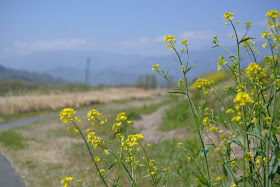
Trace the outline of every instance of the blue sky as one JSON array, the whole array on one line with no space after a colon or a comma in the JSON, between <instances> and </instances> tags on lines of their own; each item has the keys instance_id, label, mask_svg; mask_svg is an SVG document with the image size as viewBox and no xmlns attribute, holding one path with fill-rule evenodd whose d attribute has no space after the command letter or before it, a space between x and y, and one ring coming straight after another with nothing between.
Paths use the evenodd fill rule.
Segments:
<instances>
[{"instance_id":1,"label":"blue sky","mask_svg":"<svg viewBox=\"0 0 280 187\"><path fill-rule=\"evenodd\" d=\"M246 21L252 21L251 35L259 37L261 32L265 30L265 13L272 9L280 10L280 0L243 0L227 1L217 0L183 1L147 0L135 1L131 0L105 1L83 0L2 0L0 3L0 22L1 26L0 43L0 57L27 55L43 51L77 51L81 50L98 51L130 55L134 54L145 56L159 56L171 54L164 46L163 37L167 34L175 35L178 40L187 39L192 50L203 50L211 48L211 44L212 36L217 35L223 38L225 46L231 46L235 42L229 37L232 32L230 27L223 24L223 14L229 11L234 13L235 21L241 20L242 24L238 25L238 29L241 33L244 32L244 25Z\"/></svg>"}]
</instances>

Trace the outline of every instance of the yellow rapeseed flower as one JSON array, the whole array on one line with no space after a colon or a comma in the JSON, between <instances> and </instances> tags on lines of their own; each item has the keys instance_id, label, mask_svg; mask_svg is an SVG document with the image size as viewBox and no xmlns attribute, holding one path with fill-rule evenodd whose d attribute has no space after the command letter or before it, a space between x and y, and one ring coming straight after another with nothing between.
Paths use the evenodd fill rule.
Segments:
<instances>
[{"instance_id":1,"label":"yellow rapeseed flower","mask_svg":"<svg viewBox=\"0 0 280 187\"><path fill-rule=\"evenodd\" d=\"M99 157L95 157L94 160L95 162L99 162L101 159Z\"/></svg>"},{"instance_id":2,"label":"yellow rapeseed flower","mask_svg":"<svg viewBox=\"0 0 280 187\"><path fill-rule=\"evenodd\" d=\"M218 69L219 71L222 67L222 65L226 65L227 63L227 61L224 61L224 56L220 56L217 63L218 65ZM232 34L232 36L233 36L233 35Z\"/></svg>"},{"instance_id":3,"label":"yellow rapeseed flower","mask_svg":"<svg viewBox=\"0 0 280 187\"><path fill-rule=\"evenodd\" d=\"M189 45L188 44L187 40L183 40L181 43L181 44L185 45Z\"/></svg>"},{"instance_id":4,"label":"yellow rapeseed flower","mask_svg":"<svg viewBox=\"0 0 280 187\"><path fill-rule=\"evenodd\" d=\"M228 109L226 112L227 114L234 113L234 110L232 109Z\"/></svg>"},{"instance_id":5,"label":"yellow rapeseed flower","mask_svg":"<svg viewBox=\"0 0 280 187\"><path fill-rule=\"evenodd\" d=\"M250 28L252 24L252 23L253 22L250 21L246 22L246 26L247 24Z\"/></svg>"},{"instance_id":6,"label":"yellow rapeseed flower","mask_svg":"<svg viewBox=\"0 0 280 187\"><path fill-rule=\"evenodd\" d=\"M266 13L267 18L266 21L267 21L271 18L273 20L277 20L275 19L279 16L279 12L275 10L270 10L270 11Z\"/></svg>"},{"instance_id":7,"label":"yellow rapeseed flower","mask_svg":"<svg viewBox=\"0 0 280 187\"><path fill-rule=\"evenodd\" d=\"M110 152L106 149L104 149L104 152L107 156L109 153Z\"/></svg>"},{"instance_id":8,"label":"yellow rapeseed flower","mask_svg":"<svg viewBox=\"0 0 280 187\"><path fill-rule=\"evenodd\" d=\"M95 132L90 132L89 134L88 132L87 139L88 137L87 141L90 142L91 142L92 145L96 150L98 145L101 141L101 138L99 138L95 136Z\"/></svg>"},{"instance_id":9,"label":"yellow rapeseed flower","mask_svg":"<svg viewBox=\"0 0 280 187\"><path fill-rule=\"evenodd\" d=\"M252 156L251 152L247 152L245 156L245 160L248 162L253 158L253 154Z\"/></svg>"},{"instance_id":10,"label":"yellow rapeseed flower","mask_svg":"<svg viewBox=\"0 0 280 187\"><path fill-rule=\"evenodd\" d=\"M218 128L214 126L210 128L211 133L212 132L216 132L218 129Z\"/></svg>"},{"instance_id":11,"label":"yellow rapeseed flower","mask_svg":"<svg viewBox=\"0 0 280 187\"><path fill-rule=\"evenodd\" d=\"M74 120L76 112L74 109L70 108L64 108L60 113L60 118L62 122L67 123L72 122Z\"/></svg>"},{"instance_id":12,"label":"yellow rapeseed flower","mask_svg":"<svg viewBox=\"0 0 280 187\"><path fill-rule=\"evenodd\" d=\"M222 176L221 178L220 176L216 178L217 183L218 182L221 182L222 180Z\"/></svg>"},{"instance_id":13,"label":"yellow rapeseed flower","mask_svg":"<svg viewBox=\"0 0 280 187\"><path fill-rule=\"evenodd\" d=\"M170 35L166 35L164 38L164 41L168 43L172 41L175 42L176 42L176 38L175 40L174 36Z\"/></svg>"},{"instance_id":14,"label":"yellow rapeseed flower","mask_svg":"<svg viewBox=\"0 0 280 187\"><path fill-rule=\"evenodd\" d=\"M233 117L231 121L233 122L237 122L240 121L241 117L242 116L237 116Z\"/></svg>"},{"instance_id":15,"label":"yellow rapeseed flower","mask_svg":"<svg viewBox=\"0 0 280 187\"><path fill-rule=\"evenodd\" d=\"M233 16L234 14L230 12L226 12L228 13L225 13L223 17L224 17L224 23L228 18L228 20L232 20L235 18Z\"/></svg>"},{"instance_id":16,"label":"yellow rapeseed flower","mask_svg":"<svg viewBox=\"0 0 280 187\"><path fill-rule=\"evenodd\" d=\"M248 93L244 92L239 92L234 99L233 102L239 104L240 106L244 106L245 104L249 104L254 102L251 97L250 97Z\"/></svg>"},{"instance_id":17,"label":"yellow rapeseed flower","mask_svg":"<svg viewBox=\"0 0 280 187\"><path fill-rule=\"evenodd\" d=\"M61 184L64 184L64 187L68 187L69 185L68 181L73 181L73 178L71 177L64 177L66 178L62 179Z\"/></svg>"},{"instance_id":18,"label":"yellow rapeseed flower","mask_svg":"<svg viewBox=\"0 0 280 187\"><path fill-rule=\"evenodd\" d=\"M134 135L130 135L128 136L126 142L125 140L125 145L131 147L136 146L134 145L138 145L138 141L142 139L143 139L143 135L141 134L136 134Z\"/></svg>"},{"instance_id":19,"label":"yellow rapeseed flower","mask_svg":"<svg viewBox=\"0 0 280 187\"><path fill-rule=\"evenodd\" d=\"M125 116L125 112L122 112L118 114L116 120L118 121L123 120L127 120L127 117Z\"/></svg>"}]
</instances>

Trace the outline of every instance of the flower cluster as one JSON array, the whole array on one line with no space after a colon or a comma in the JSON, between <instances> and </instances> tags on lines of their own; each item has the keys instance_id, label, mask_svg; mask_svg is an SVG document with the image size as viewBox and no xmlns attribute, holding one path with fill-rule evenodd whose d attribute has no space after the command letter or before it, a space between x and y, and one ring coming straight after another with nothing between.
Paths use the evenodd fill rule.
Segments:
<instances>
[{"instance_id":1,"label":"flower cluster","mask_svg":"<svg viewBox=\"0 0 280 187\"><path fill-rule=\"evenodd\" d=\"M159 64L156 64L152 66L152 71L155 71L159 66Z\"/></svg>"},{"instance_id":2,"label":"flower cluster","mask_svg":"<svg viewBox=\"0 0 280 187\"><path fill-rule=\"evenodd\" d=\"M224 56L220 56L217 63L218 65L218 69L219 71L222 67L222 65L226 65L227 63L228 62L224 60Z\"/></svg>"},{"instance_id":3,"label":"flower cluster","mask_svg":"<svg viewBox=\"0 0 280 187\"><path fill-rule=\"evenodd\" d=\"M170 35L168 35L164 37L164 39L166 43L170 43L170 45L165 44L167 45L164 47L169 47L171 51L172 50L174 49L174 43L176 43L176 38L175 40L174 36Z\"/></svg>"},{"instance_id":4,"label":"flower cluster","mask_svg":"<svg viewBox=\"0 0 280 187\"><path fill-rule=\"evenodd\" d=\"M72 177L64 177L66 178L62 179L61 184L64 184L64 187L68 187L69 185L69 181L71 181L72 183L73 179Z\"/></svg>"},{"instance_id":5,"label":"flower cluster","mask_svg":"<svg viewBox=\"0 0 280 187\"><path fill-rule=\"evenodd\" d=\"M267 18L266 21L269 21L271 18L272 21L276 21L276 20L279 16L279 12L275 10L270 10L270 11L266 13Z\"/></svg>"},{"instance_id":6,"label":"flower cluster","mask_svg":"<svg viewBox=\"0 0 280 187\"><path fill-rule=\"evenodd\" d=\"M73 121L77 121L78 123L82 123L82 122L76 115L75 117L76 111L74 109L70 108L64 108L60 113L60 118L63 123L68 123Z\"/></svg>"},{"instance_id":7,"label":"flower cluster","mask_svg":"<svg viewBox=\"0 0 280 187\"><path fill-rule=\"evenodd\" d=\"M96 151L98 147L97 147L101 142L101 138L99 138L95 136L95 132L89 132L87 136L88 139L86 140L89 142L91 142L91 144L95 149Z\"/></svg>"},{"instance_id":8,"label":"flower cluster","mask_svg":"<svg viewBox=\"0 0 280 187\"><path fill-rule=\"evenodd\" d=\"M244 38L242 39L246 41L243 41L241 47L246 48L246 55L250 55L250 51L253 55L254 53L254 51L258 50L254 47L255 43L255 42L251 40L253 39L251 39ZM258 51L257 55L261 54L259 52Z\"/></svg>"},{"instance_id":9,"label":"flower cluster","mask_svg":"<svg viewBox=\"0 0 280 187\"><path fill-rule=\"evenodd\" d=\"M88 118L88 121L92 121L92 125L95 125L95 120L96 120L102 125L107 122L107 119L103 120L101 117L102 114L98 111L94 109L90 110L87 114ZM98 127L97 125L96 127Z\"/></svg>"},{"instance_id":10,"label":"flower cluster","mask_svg":"<svg viewBox=\"0 0 280 187\"><path fill-rule=\"evenodd\" d=\"M248 93L244 92L239 92L239 94L238 92L236 96L233 101L233 102L241 106L244 106L246 104L250 104L254 102L251 97L250 97Z\"/></svg>"},{"instance_id":11,"label":"flower cluster","mask_svg":"<svg viewBox=\"0 0 280 187\"><path fill-rule=\"evenodd\" d=\"M137 134L133 135L129 135L127 139L124 144L129 147L134 147L132 146L138 145L139 140L143 139L143 135L141 134Z\"/></svg>"},{"instance_id":12,"label":"flower cluster","mask_svg":"<svg viewBox=\"0 0 280 187\"><path fill-rule=\"evenodd\" d=\"M230 12L226 12L228 13L225 13L223 17L224 19L222 20L226 23L224 24L227 25L229 24L225 21L227 20L231 20L230 21L234 19L233 14L234 16L234 14Z\"/></svg>"},{"instance_id":13,"label":"flower cluster","mask_svg":"<svg viewBox=\"0 0 280 187\"><path fill-rule=\"evenodd\" d=\"M199 78L200 79L197 79L196 83L196 87L198 88L202 88L202 91L204 95L208 95L208 89L209 87L212 92L213 90L212 86L211 88L210 86L214 84L214 81L213 80L209 81L208 80Z\"/></svg>"},{"instance_id":14,"label":"flower cluster","mask_svg":"<svg viewBox=\"0 0 280 187\"><path fill-rule=\"evenodd\" d=\"M128 118L125 116L125 112L122 112L118 114L116 120L118 121L122 120L126 120Z\"/></svg>"}]
</instances>

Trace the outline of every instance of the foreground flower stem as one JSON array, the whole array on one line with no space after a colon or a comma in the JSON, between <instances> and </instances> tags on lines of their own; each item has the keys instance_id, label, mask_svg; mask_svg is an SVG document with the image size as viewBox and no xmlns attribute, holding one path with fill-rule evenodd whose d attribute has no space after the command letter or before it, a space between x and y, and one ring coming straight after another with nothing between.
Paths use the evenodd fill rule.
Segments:
<instances>
[{"instance_id":1,"label":"foreground flower stem","mask_svg":"<svg viewBox=\"0 0 280 187\"><path fill-rule=\"evenodd\" d=\"M277 75L278 57L279 53L278 50L277 50L275 62L274 69L274 78L273 82L275 85L273 91L273 102L272 100L273 105L271 114L270 123L269 131L267 140L266 151L266 185L267 187L271 186L272 181L270 180L269 175L269 167L268 169L269 163L269 147L272 134L272 130L273 120L275 116L276 99L277 89Z\"/></svg>"},{"instance_id":2,"label":"foreground flower stem","mask_svg":"<svg viewBox=\"0 0 280 187\"><path fill-rule=\"evenodd\" d=\"M200 141L202 147L206 169L208 182L210 187L212 186L211 183L209 168L208 163L207 157L205 149L205 147L201 134L201 130L199 124L197 124L195 117L195 116L198 117L197 112L193 103L190 97L188 86L188 84L186 76L186 72L183 70L184 79L185 83L185 86L186 90L185 91L185 95L187 95L188 100L192 113L193 119L195 123L197 126L197 131L199 135ZM180 56L175 47L174 50L176 53L179 59L179 61L182 67L183 64ZM188 63L188 58L187 60L187 65Z\"/></svg>"},{"instance_id":3,"label":"foreground flower stem","mask_svg":"<svg viewBox=\"0 0 280 187\"><path fill-rule=\"evenodd\" d=\"M100 171L100 170L97 165L91 152L88 144L83 134L80 129L76 124L76 123L72 121L74 125L78 130L82 137L87 147L88 151L95 166L96 167L101 178L106 187L108 187L107 183L106 183L104 178L101 172Z\"/></svg>"}]
</instances>

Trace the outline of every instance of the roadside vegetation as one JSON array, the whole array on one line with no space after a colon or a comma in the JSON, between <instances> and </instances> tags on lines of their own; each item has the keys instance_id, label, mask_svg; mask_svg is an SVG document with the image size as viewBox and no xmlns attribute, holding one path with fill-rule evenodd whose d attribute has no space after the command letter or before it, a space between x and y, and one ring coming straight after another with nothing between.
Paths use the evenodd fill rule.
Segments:
<instances>
[{"instance_id":1,"label":"roadside vegetation","mask_svg":"<svg viewBox=\"0 0 280 187\"><path fill-rule=\"evenodd\" d=\"M79 173L77 177L85 180L88 184L92 184L97 186L101 184L101 182L96 174L88 178L86 177L89 170L92 170L92 165L88 165L89 158L85 149L85 146L81 140L75 140L75 135L70 131L65 130L65 126L58 119L54 119L8 130L0 132L0 147L1 153L7 157L28 186L32 187L43 186L60 186L61 176L64 173L72 174ZM141 115L152 113L162 106L167 105L170 101L168 98L164 100L160 99L149 100L133 107L107 110L102 112L102 115L108 119L108 124L114 124L116 114L125 111L129 120L141 119ZM100 128L97 131L101 137L107 137L107 132ZM136 132L133 125L126 130L130 134L135 134ZM95 154L104 154L103 150L98 150ZM81 129L86 130L87 125L83 125ZM84 117L84 115L80 115L82 120L87 121ZM106 103L107 107L112 103Z\"/></svg>"}]
</instances>

